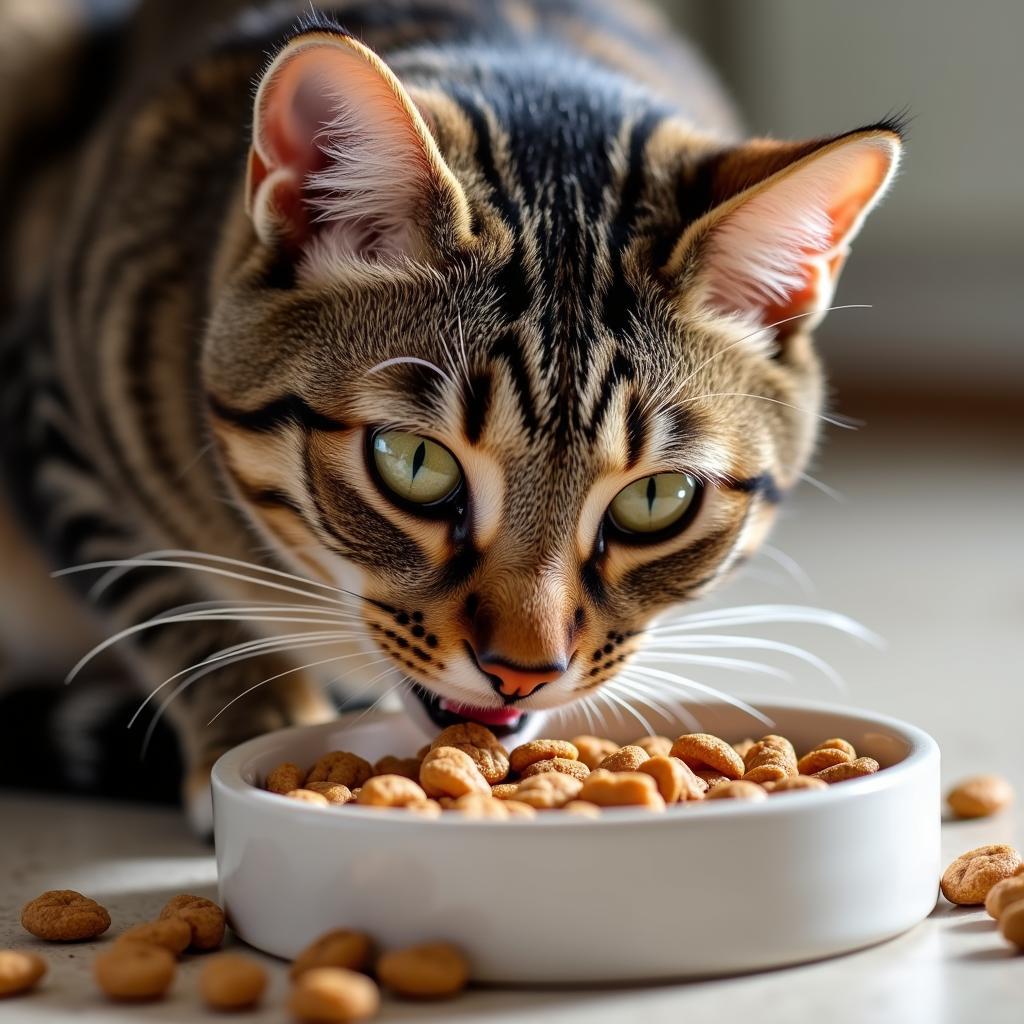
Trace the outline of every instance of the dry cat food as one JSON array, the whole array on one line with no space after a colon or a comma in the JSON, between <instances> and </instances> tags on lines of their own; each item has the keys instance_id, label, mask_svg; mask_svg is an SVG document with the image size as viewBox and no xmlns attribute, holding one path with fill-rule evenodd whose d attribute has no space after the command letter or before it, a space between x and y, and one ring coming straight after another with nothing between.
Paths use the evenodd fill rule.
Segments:
<instances>
[{"instance_id":1,"label":"dry cat food","mask_svg":"<svg viewBox=\"0 0 1024 1024\"><path fill-rule=\"evenodd\" d=\"M0 950L0 998L26 992L33 989L47 971L47 963L40 955L31 952L15 950Z\"/></svg>"},{"instance_id":2,"label":"dry cat food","mask_svg":"<svg viewBox=\"0 0 1024 1024\"><path fill-rule=\"evenodd\" d=\"M263 782L267 791L318 807L354 805L399 810L435 817L443 813L488 820L513 820L556 809L584 817L599 817L604 808L638 807L656 812L709 799L762 800L769 795L813 790L880 771L876 760L858 755L853 745L843 738L827 738L799 755L789 738L773 734L732 743L709 733L688 733L674 738L658 735L643 736L623 746L601 736L581 735L569 740L545 738L528 741L508 751L490 729L471 722L449 727L413 756L386 755L372 764L350 752L337 750L322 755L307 771L288 761L270 771Z\"/></svg>"},{"instance_id":3,"label":"dry cat food","mask_svg":"<svg viewBox=\"0 0 1024 1024\"><path fill-rule=\"evenodd\" d=\"M218 948L223 941L225 929L225 917L221 908L211 901L202 897L185 894L172 897L161 911L160 920L174 918L181 919L189 926L190 932L189 948L198 951L207 951Z\"/></svg>"},{"instance_id":4,"label":"dry cat food","mask_svg":"<svg viewBox=\"0 0 1024 1024\"><path fill-rule=\"evenodd\" d=\"M456 994L466 987L469 977L469 964L465 956L453 945L438 942L419 945L405 949L386 952L380 958L376 967L377 977L383 986L404 997L421 999L448 998Z\"/></svg>"},{"instance_id":5,"label":"dry cat food","mask_svg":"<svg viewBox=\"0 0 1024 1024\"><path fill-rule=\"evenodd\" d=\"M289 1002L289 1008L296 1020L313 1024L328 1024L361 1021L374 1016L379 1009L380 999L379 989L373 980L360 973L342 967L317 967L304 972L294 984Z\"/></svg>"},{"instance_id":6,"label":"dry cat food","mask_svg":"<svg viewBox=\"0 0 1024 1024\"><path fill-rule=\"evenodd\" d=\"M982 774L962 780L948 794L947 801L954 814L959 818L968 819L986 817L999 813L1012 803L1014 794L1011 784L1004 777L993 774Z\"/></svg>"},{"instance_id":7,"label":"dry cat food","mask_svg":"<svg viewBox=\"0 0 1024 1024\"><path fill-rule=\"evenodd\" d=\"M103 933L109 928L111 921L108 911L95 901L73 890L51 890L43 893L25 905L22 911L21 922L24 928L36 937L49 941L83 941L95 938Z\"/></svg>"},{"instance_id":8,"label":"dry cat food","mask_svg":"<svg viewBox=\"0 0 1024 1024\"><path fill-rule=\"evenodd\" d=\"M220 953L210 958L205 964L199 978L199 992L206 1005L215 1010L237 1011L253 1007L260 1001L267 984L267 972L261 965L249 957L231 953Z\"/></svg>"},{"instance_id":9,"label":"dry cat food","mask_svg":"<svg viewBox=\"0 0 1024 1024\"><path fill-rule=\"evenodd\" d=\"M98 954L93 965L95 979L99 987L108 998L119 1001L145 1001L159 999L165 994L174 979L176 968L175 958L167 949L160 946L135 942L117 943L108 951Z\"/></svg>"},{"instance_id":10,"label":"dry cat food","mask_svg":"<svg viewBox=\"0 0 1024 1024\"><path fill-rule=\"evenodd\" d=\"M942 877L940 885L942 893L950 902L962 905L983 905L990 892L997 883L1021 874L1024 870L1024 862L1017 850L1007 845L995 844L982 846L971 850L957 858L948 866Z\"/></svg>"}]
</instances>

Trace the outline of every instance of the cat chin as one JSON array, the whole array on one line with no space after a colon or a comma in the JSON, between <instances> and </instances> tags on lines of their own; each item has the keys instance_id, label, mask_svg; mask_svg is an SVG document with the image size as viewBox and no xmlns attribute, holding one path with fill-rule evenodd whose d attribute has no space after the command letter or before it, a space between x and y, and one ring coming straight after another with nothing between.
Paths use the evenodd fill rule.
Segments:
<instances>
[{"instance_id":1,"label":"cat chin","mask_svg":"<svg viewBox=\"0 0 1024 1024\"><path fill-rule=\"evenodd\" d=\"M507 709L483 708L475 709L421 689L403 691L401 700L405 711L427 737L433 738L439 729L471 721L483 724L499 737L514 737L517 743L525 742L539 735L547 716L542 712L511 712Z\"/></svg>"}]
</instances>

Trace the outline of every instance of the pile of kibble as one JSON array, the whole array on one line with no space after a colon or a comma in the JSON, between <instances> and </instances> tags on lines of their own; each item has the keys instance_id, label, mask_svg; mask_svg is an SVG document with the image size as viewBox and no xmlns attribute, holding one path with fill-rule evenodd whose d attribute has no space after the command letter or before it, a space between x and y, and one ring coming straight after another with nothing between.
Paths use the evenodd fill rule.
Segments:
<instances>
[{"instance_id":1,"label":"pile of kibble","mask_svg":"<svg viewBox=\"0 0 1024 1024\"><path fill-rule=\"evenodd\" d=\"M467 958L452 944L436 942L377 953L371 937L357 930L333 929L304 949L291 965L289 1010L299 1022L344 1022L366 1020L379 1012L381 987L407 999L436 999L454 996L467 986L471 969ZM202 896L180 895L167 902L156 920L127 929L107 949L96 956L93 967L96 984L108 999L119 1002L153 1001L165 997L175 978L178 958L187 952L206 953L220 948L225 934L225 915L219 906ZM50 942L78 942L100 938L111 926L110 914L101 904L73 890L54 890L33 899L22 909L22 925L35 937ZM265 967L249 956L220 952L206 960L198 979L199 996L208 1008L219 1011L237 1011L252 1008L261 1001L268 981ZM46 959L33 951L0 949L0 999L33 989L47 971Z\"/></svg>"},{"instance_id":2,"label":"pile of kibble","mask_svg":"<svg viewBox=\"0 0 1024 1024\"><path fill-rule=\"evenodd\" d=\"M539 811L555 810L597 818L604 808L631 806L655 811L708 799L764 800L771 795L818 789L879 771L879 763L870 757L858 757L853 745L842 738L827 738L799 757L792 743L784 736L770 735L733 744L708 733L688 733L673 739L652 734L623 746L604 738L584 734L568 740L536 739L508 751L491 731L482 725L467 723L450 726L412 757L385 756L372 764L352 752L338 750L322 755L307 771L292 762L281 764L268 774L264 783L267 791L320 807L352 805L377 808L397 808L433 817L450 810L468 817L502 820L531 817Z\"/></svg>"}]
</instances>

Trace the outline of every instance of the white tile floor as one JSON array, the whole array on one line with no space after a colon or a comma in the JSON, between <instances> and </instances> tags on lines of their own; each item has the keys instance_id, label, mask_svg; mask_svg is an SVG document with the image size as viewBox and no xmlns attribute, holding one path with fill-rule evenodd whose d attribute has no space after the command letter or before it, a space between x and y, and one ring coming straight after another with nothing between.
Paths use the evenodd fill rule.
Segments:
<instances>
[{"instance_id":1,"label":"white tile floor","mask_svg":"<svg viewBox=\"0 0 1024 1024\"><path fill-rule=\"evenodd\" d=\"M1024 622L1024 459L1020 424L982 427L939 417L910 422L874 418L857 434L834 430L814 474L846 497L839 502L805 484L789 509L772 543L798 561L817 587L807 595L765 557L723 597L722 602L803 601L847 612L886 637L884 653L812 628L776 628L771 635L803 643L832 662L849 682L846 694L833 694L808 670L773 691L837 699L905 717L932 732L942 746L946 781L972 771L1005 772L1024 795L1024 772L1020 725L1024 718L1024 680L1017 648ZM609 1022L700 1022L713 1020L806 1021L817 1016L837 1024L985 1021L994 1024L1024 1021L1024 956L1013 956L981 911L955 909L941 901L930 919L907 935L869 950L825 962L748 977L675 985L595 991L476 991L451 1004L423 1007L387 1002L382 1020ZM122 927L151 916L171 891L214 892L213 857L187 835L181 819L169 811L0 795L0 947L33 945L16 924L21 902L46 887L74 887L102 899ZM40 993L0 1004L0 1021L186 1020L195 1018L194 962L186 962L170 999L149 1007L113 1008L99 1000L88 978L91 946L47 948L52 970ZM1013 842L1024 848L1024 810L986 822L948 824L944 830L945 859L983 842ZM245 1020L282 1020L283 970L274 964L274 982L263 1011Z\"/></svg>"}]
</instances>

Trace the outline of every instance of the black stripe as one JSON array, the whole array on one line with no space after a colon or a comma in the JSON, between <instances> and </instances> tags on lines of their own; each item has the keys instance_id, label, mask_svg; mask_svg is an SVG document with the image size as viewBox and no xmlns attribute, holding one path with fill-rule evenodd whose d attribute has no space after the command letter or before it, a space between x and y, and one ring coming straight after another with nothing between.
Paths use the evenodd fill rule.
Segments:
<instances>
[{"instance_id":1,"label":"black stripe","mask_svg":"<svg viewBox=\"0 0 1024 1024\"><path fill-rule=\"evenodd\" d=\"M257 506L267 508L284 508L290 511L305 521L302 509L290 495L276 488L264 487L251 487L240 482L240 487L248 501Z\"/></svg>"},{"instance_id":2,"label":"black stripe","mask_svg":"<svg viewBox=\"0 0 1024 1024\"><path fill-rule=\"evenodd\" d=\"M637 464L644 448L647 430L647 421L645 413L637 395L632 393L628 399L625 417L627 448L626 470L630 470Z\"/></svg>"},{"instance_id":3,"label":"black stripe","mask_svg":"<svg viewBox=\"0 0 1024 1024\"><path fill-rule=\"evenodd\" d=\"M752 477L738 480L729 480L724 482L724 486L728 489L740 492L759 495L766 501L772 504L779 504L783 499L784 493L778 486L773 476L768 471Z\"/></svg>"},{"instance_id":4,"label":"black stripe","mask_svg":"<svg viewBox=\"0 0 1024 1024\"><path fill-rule=\"evenodd\" d=\"M493 382L489 372L473 375L464 390L463 399L464 433L472 445L478 443L482 435L491 403Z\"/></svg>"},{"instance_id":5,"label":"black stripe","mask_svg":"<svg viewBox=\"0 0 1024 1024\"><path fill-rule=\"evenodd\" d=\"M508 330L498 337L491 346L490 355L492 360L503 359L507 364L519 402L523 418L524 425L531 436L536 433L538 426L538 418L534 408L529 378L521 354L516 333L512 330Z\"/></svg>"},{"instance_id":6,"label":"black stripe","mask_svg":"<svg viewBox=\"0 0 1024 1024\"><path fill-rule=\"evenodd\" d=\"M599 432L616 387L622 380L632 380L634 373L634 368L631 362L621 351L617 351L601 383L596 404L593 411L588 429L588 435L593 439Z\"/></svg>"},{"instance_id":7,"label":"black stripe","mask_svg":"<svg viewBox=\"0 0 1024 1024\"><path fill-rule=\"evenodd\" d=\"M111 521L109 515L87 512L74 516L62 526L51 542L53 553L58 565L69 566L78 562L80 549L84 543L97 539L107 540L124 544L131 539L127 531L119 525Z\"/></svg>"},{"instance_id":8,"label":"black stripe","mask_svg":"<svg viewBox=\"0 0 1024 1024\"><path fill-rule=\"evenodd\" d=\"M229 406L209 393L207 398L210 409L217 418L257 433L274 432L287 425L298 425L307 430L316 430L324 432L339 432L348 429L344 423L312 408L301 398L295 395L287 395L267 403L253 410L244 410Z\"/></svg>"},{"instance_id":9,"label":"black stripe","mask_svg":"<svg viewBox=\"0 0 1024 1024\"><path fill-rule=\"evenodd\" d=\"M644 152L649 138L662 119L661 111L652 110L646 112L633 127L630 138L628 158L629 169L623 185L617 213L608 226L606 240L612 267L612 278L604 300L603 320L612 331L622 331L628 323L630 312L636 307L637 295L625 278L622 257L632 231L645 183Z\"/></svg>"}]
</instances>

